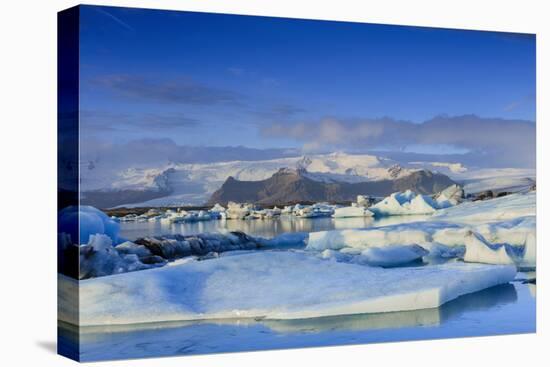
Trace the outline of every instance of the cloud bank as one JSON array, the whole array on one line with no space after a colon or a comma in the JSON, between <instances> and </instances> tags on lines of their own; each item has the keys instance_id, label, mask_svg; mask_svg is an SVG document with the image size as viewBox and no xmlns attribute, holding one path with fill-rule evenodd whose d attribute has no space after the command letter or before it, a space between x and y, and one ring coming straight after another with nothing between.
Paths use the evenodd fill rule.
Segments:
<instances>
[{"instance_id":1,"label":"cloud bank","mask_svg":"<svg viewBox=\"0 0 550 367\"><path fill-rule=\"evenodd\" d=\"M413 146L431 146L435 147L445 145L467 150L471 154L478 156L484 166L489 165L497 167L535 167L535 151L536 129L534 122L522 120L509 120L494 118L483 118L473 115L465 115L455 117L439 116L422 123L396 120L390 118L355 120L324 119L318 122L276 123L261 128L262 137L277 138L288 138L302 143L306 151L316 151L340 149L370 150L383 149L403 150Z\"/></svg>"}]
</instances>

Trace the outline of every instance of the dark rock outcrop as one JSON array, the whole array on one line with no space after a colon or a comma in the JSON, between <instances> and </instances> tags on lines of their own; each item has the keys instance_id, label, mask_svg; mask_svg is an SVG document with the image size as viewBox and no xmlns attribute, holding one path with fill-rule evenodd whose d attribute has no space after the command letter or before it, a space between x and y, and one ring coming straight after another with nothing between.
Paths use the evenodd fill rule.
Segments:
<instances>
[{"instance_id":1,"label":"dark rock outcrop","mask_svg":"<svg viewBox=\"0 0 550 367\"><path fill-rule=\"evenodd\" d=\"M337 182L327 183L309 179L303 170L281 169L268 179L260 181L239 181L230 176L223 184L210 198L209 204L219 203L224 204L230 201L241 202L249 202L268 205L280 205L298 202L319 202L323 201L338 202L355 201L357 195L381 196L387 196L396 191L412 190L420 194L434 194L455 183L448 176L426 170L420 170L399 178L355 183Z\"/></svg>"}]
</instances>

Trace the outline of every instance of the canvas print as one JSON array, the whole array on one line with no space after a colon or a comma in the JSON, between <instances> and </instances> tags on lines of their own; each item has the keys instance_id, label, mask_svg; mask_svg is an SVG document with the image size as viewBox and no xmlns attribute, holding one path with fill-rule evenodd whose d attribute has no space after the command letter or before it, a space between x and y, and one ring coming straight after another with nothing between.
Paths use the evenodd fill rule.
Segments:
<instances>
[{"instance_id":1,"label":"canvas print","mask_svg":"<svg viewBox=\"0 0 550 367\"><path fill-rule=\"evenodd\" d=\"M535 34L527 34L96 6L80 6L59 12L59 146L58 231L59 353L78 360L88 361L356 344L535 332L536 288L536 175Z\"/></svg>"}]
</instances>

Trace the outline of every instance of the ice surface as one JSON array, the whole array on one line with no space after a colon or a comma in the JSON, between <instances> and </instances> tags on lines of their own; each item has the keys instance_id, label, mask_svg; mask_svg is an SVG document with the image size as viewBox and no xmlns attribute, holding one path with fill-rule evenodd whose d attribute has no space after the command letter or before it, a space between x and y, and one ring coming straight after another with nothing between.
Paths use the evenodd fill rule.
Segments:
<instances>
[{"instance_id":1,"label":"ice surface","mask_svg":"<svg viewBox=\"0 0 550 367\"><path fill-rule=\"evenodd\" d=\"M455 222L480 223L489 222L504 221L526 216L536 216L536 192L530 192L528 193L518 193L484 201L466 202L450 208L440 210L434 214L434 219L443 221L448 220Z\"/></svg>"},{"instance_id":2,"label":"ice surface","mask_svg":"<svg viewBox=\"0 0 550 367\"><path fill-rule=\"evenodd\" d=\"M465 181L464 189L467 194L473 194L488 190L499 191L504 191L515 192L527 190L535 184L536 180L536 173L535 169L504 168L497 169L482 169L472 170L463 174L453 177L456 180Z\"/></svg>"},{"instance_id":3,"label":"ice surface","mask_svg":"<svg viewBox=\"0 0 550 367\"><path fill-rule=\"evenodd\" d=\"M450 186L443 190L435 196L435 199L438 204L439 208L454 206L462 202L464 197L464 192L463 188L456 184Z\"/></svg>"},{"instance_id":4,"label":"ice surface","mask_svg":"<svg viewBox=\"0 0 550 367\"><path fill-rule=\"evenodd\" d=\"M536 264L536 237L534 232L529 233L526 239L524 247L524 251L522 259L519 266L525 268L535 268Z\"/></svg>"},{"instance_id":5,"label":"ice surface","mask_svg":"<svg viewBox=\"0 0 550 367\"><path fill-rule=\"evenodd\" d=\"M493 264L516 264L521 267L534 267L536 234L534 217L521 217L509 221L486 223L478 225L462 223L441 222L434 220L360 229L349 229L315 232L309 233L306 250L314 251L335 250L357 254L367 249L374 248L382 248L394 246L419 245L429 252L429 256L433 258L444 258L457 257L462 258L466 261Z\"/></svg>"},{"instance_id":6,"label":"ice surface","mask_svg":"<svg viewBox=\"0 0 550 367\"><path fill-rule=\"evenodd\" d=\"M339 250L346 247L365 249L372 247L381 247L393 245L398 245L419 244L431 242L430 235L422 225L416 223L413 225L400 225L362 229L350 229L314 232L309 233L308 243L306 249L313 250L322 251L326 249Z\"/></svg>"},{"instance_id":7,"label":"ice surface","mask_svg":"<svg viewBox=\"0 0 550 367\"><path fill-rule=\"evenodd\" d=\"M119 252L116 248L112 246L112 241L110 237L104 234L96 234L89 237L90 240L88 244L80 246L79 251L80 255L79 274L80 279L84 279L141 270L148 269L154 266L159 266L164 264L151 265L142 263L136 253L127 253Z\"/></svg>"},{"instance_id":8,"label":"ice surface","mask_svg":"<svg viewBox=\"0 0 550 367\"><path fill-rule=\"evenodd\" d=\"M388 197L385 198L368 209L378 216L401 215L434 214L438 207L438 204L432 200L429 196L421 195L417 195L408 189L407 191L394 193Z\"/></svg>"},{"instance_id":9,"label":"ice surface","mask_svg":"<svg viewBox=\"0 0 550 367\"><path fill-rule=\"evenodd\" d=\"M218 203L217 203L209 210L212 212L225 212L226 210L223 206Z\"/></svg>"},{"instance_id":10,"label":"ice surface","mask_svg":"<svg viewBox=\"0 0 550 367\"><path fill-rule=\"evenodd\" d=\"M501 245L493 247L480 235L470 231L464 238L466 249L464 256L464 261L471 262L493 264L514 264L514 260L508 254L504 245Z\"/></svg>"},{"instance_id":11,"label":"ice surface","mask_svg":"<svg viewBox=\"0 0 550 367\"><path fill-rule=\"evenodd\" d=\"M100 234L104 234L111 238L114 243L118 242L119 224L108 216L103 212L91 206L80 206L80 210L75 206L69 206L60 211L58 219L61 232L65 232L70 235L72 241L79 241L80 244L87 244L91 235ZM77 233L78 229L80 233Z\"/></svg>"},{"instance_id":12,"label":"ice surface","mask_svg":"<svg viewBox=\"0 0 550 367\"><path fill-rule=\"evenodd\" d=\"M255 239L265 247L274 247L278 248L291 247L301 247L305 246L308 238L308 233L304 232L287 232L270 239L259 238Z\"/></svg>"},{"instance_id":13,"label":"ice surface","mask_svg":"<svg viewBox=\"0 0 550 367\"><path fill-rule=\"evenodd\" d=\"M333 259L340 262L373 266L389 267L402 266L421 259L429 253L429 252L422 247L417 245L393 245L384 247L373 247L360 251L356 251L351 248L345 248L339 251L327 249L321 253L321 258L326 259Z\"/></svg>"},{"instance_id":14,"label":"ice surface","mask_svg":"<svg viewBox=\"0 0 550 367\"><path fill-rule=\"evenodd\" d=\"M411 310L437 307L459 296L511 281L517 273L514 266L505 266L457 263L420 267L396 268L389 269L327 261L303 252L262 251L235 256L222 257L206 261L197 261L179 265L80 281L80 322L82 326L138 323L183 320L255 317L264 317L272 319L287 319ZM70 321L71 316L61 312L61 320ZM60 277L60 293L64 292L64 277ZM60 296L60 311L68 309Z\"/></svg>"},{"instance_id":15,"label":"ice surface","mask_svg":"<svg viewBox=\"0 0 550 367\"><path fill-rule=\"evenodd\" d=\"M373 213L369 210L364 207L358 206L350 206L348 207L336 208L334 211L333 217L336 218L342 218L363 217L369 217L373 216Z\"/></svg>"},{"instance_id":16,"label":"ice surface","mask_svg":"<svg viewBox=\"0 0 550 367\"><path fill-rule=\"evenodd\" d=\"M506 243L511 245L522 246L524 245L529 235L536 233L536 216L527 216L503 221L486 223L475 226L477 232L481 233L490 243Z\"/></svg>"}]
</instances>

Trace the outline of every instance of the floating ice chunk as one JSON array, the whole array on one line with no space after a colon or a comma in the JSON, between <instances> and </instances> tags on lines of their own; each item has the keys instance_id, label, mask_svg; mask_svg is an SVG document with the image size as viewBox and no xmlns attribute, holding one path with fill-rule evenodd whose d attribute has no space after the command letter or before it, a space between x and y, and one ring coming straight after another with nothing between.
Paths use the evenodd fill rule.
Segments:
<instances>
[{"instance_id":1,"label":"floating ice chunk","mask_svg":"<svg viewBox=\"0 0 550 367\"><path fill-rule=\"evenodd\" d=\"M534 232L528 235L525 242L524 246L524 250L522 258L519 264L520 267L527 268L534 268L536 265L536 236Z\"/></svg>"},{"instance_id":2,"label":"floating ice chunk","mask_svg":"<svg viewBox=\"0 0 550 367\"><path fill-rule=\"evenodd\" d=\"M219 212L217 213L225 212L226 210L223 206L218 203L217 203L209 210L212 212Z\"/></svg>"},{"instance_id":3,"label":"floating ice chunk","mask_svg":"<svg viewBox=\"0 0 550 367\"><path fill-rule=\"evenodd\" d=\"M172 260L192 255L203 256L213 252L217 253L236 250L245 250L258 249L261 245L258 239L252 237L240 232L231 232L226 234L218 233L206 233L185 236L180 234L140 238L133 242L147 248L153 254L161 257L167 260Z\"/></svg>"},{"instance_id":4,"label":"floating ice chunk","mask_svg":"<svg viewBox=\"0 0 550 367\"><path fill-rule=\"evenodd\" d=\"M328 249L321 252L320 257L324 259L328 259L355 264L384 267L393 267L405 265L421 259L429 253L429 252L422 247L417 245L395 245L383 247L373 247L362 251L354 248L344 248L339 251Z\"/></svg>"},{"instance_id":5,"label":"floating ice chunk","mask_svg":"<svg viewBox=\"0 0 550 367\"><path fill-rule=\"evenodd\" d=\"M464 240L466 248L466 251L464 255L464 261L491 264L514 264L514 260L509 256L504 245L491 245L480 235L474 232L469 232L466 236Z\"/></svg>"},{"instance_id":6,"label":"floating ice chunk","mask_svg":"<svg viewBox=\"0 0 550 367\"><path fill-rule=\"evenodd\" d=\"M111 238L106 235L101 234L97 234L95 235L91 235L88 244L86 245L90 247L95 251L105 251L108 249L112 249L113 247Z\"/></svg>"},{"instance_id":7,"label":"floating ice chunk","mask_svg":"<svg viewBox=\"0 0 550 367\"><path fill-rule=\"evenodd\" d=\"M462 187L455 184L450 186L443 190L435 196L435 199L438 204L439 208L443 208L457 205L457 204L461 203L464 197L464 191Z\"/></svg>"},{"instance_id":8,"label":"floating ice chunk","mask_svg":"<svg viewBox=\"0 0 550 367\"><path fill-rule=\"evenodd\" d=\"M351 229L314 232L309 233L306 249L314 251L339 250L344 253L356 255L369 248L402 245L418 245L427 250L430 258L441 258L464 257L465 261L495 264L510 264L515 263L519 266L531 267L535 265L533 247L527 246L534 242L535 234L531 220L525 219L512 222L496 223L491 224L492 231L497 234L498 241L489 241L480 234L475 226L436 221L416 222L362 229ZM487 229L487 225L482 225L481 229ZM519 243L522 238L523 242Z\"/></svg>"},{"instance_id":9,"label":"floating ice chunk","mask_svg":"<svg viewBox=\"0 0 550 367\"><path fill-rule=\"evenodd\" d=\"M308 238L308 232L287 232L279 235L271 239L256 239L265 247L274 247L278 248L291 247L301 247L305 246Z\"/></svg>"},{"instance_id":10,"label":"floating ice chunk","mask_svg":"<svg viewBox=\"0 0 550 367\"><path fill-rule=\"evenodd\" d=\"M429 252L426 257L430 259L441 259L460 258L464 257L465 250L465 246L461 245L455 246L450 246L435 242L431 242L433 243L428 243L422 244L422 247Z\"/></svg>"},{"instance_id":11,"label":"floating ice chunk","mask_svg":"<svg viewBox=\"0 0 550 367\"><path fill-rule=\"evenodd\" d=\"M368 265L388 267L402 265L422 259L422 257L427 255L429 253L425 249L417 245L410 245L406 246L394 245L395 246L375 247L364 250L361 255L366 261Z\"/></svg>"},{"instance_id":12,"label":"floating ice chunk","mask_svg":"<svg viewBox=\"0 0 550 367\"><path fill-rule=\"evenodd\" d=\"M392 246L368 248L361 253L361 257L367 265L376 266L387 267L400 266L422 259L422 257L427 255L429 253L423 247L416 245L394 245Z\"/></svg>"},{"instance_id":13,"label":"floating ice chunk","mask_svg":"<svg viewBox=\"0 0 550 367\"><path fill-rule=\"evenodd\" d=\"M327 249L332 249L337 250L346 247L365 249L369 247L381 247L391 245L399 245L420 244L430 242L430 237L428 232L424 230L411 228L398 230L395 226L384 227L369 229L353 229L313 232L309 233L308 243L306 249L321 251Z\"/></svg>"},{"instance_id":14,"label":"floating ice chunk","mask_svg":"<svg viewBox=\"0 0 550 367\"><path fill-rule=\"evenodd\" d=\"M114 243L118 242L119 224L103 212L91 206L69 206L59 212L59 221L60 231L70 234L72 242L79 241L80 244L87 244L91 235L100 234L104 234L111 238Z\"/></svg>"},{"instance_id":15,"label":"floating ice chunk","mask_svg":"<svg viewBox=\"0 0 550 367\"><path fill-rule=\"evenodd\" d=\"M418 195L412 199L408 207L409 214L433 214L438 208L437 204L428 196L422 195Z\"/></svg>"},{"instance_id":16,"label":"floating ice chunk","mask_svg":"<svg viewBox=\"0 0 550 367\"><path fill-rule=\"evenodd\" d=\"M112 245L112 241L110 237L104 234L96 234L90 236L90 240L88 244L80 246L80 260L79 267L80 271L79 275L80 279L84 279L139 270L148 269L152 265L143 264L136 254L127 254L119 253Z\"/></svg>"},{"instance_id":17,"label":"floating ice chunk","mask_svg":"<svg viewBox=\"0 0 550 367\"><path fill-rule=\"evenodd\" d=\"M454 222L471 223L477 224L487 222L503 221L528 216L536 216L536 192L530 192L528 193L521 193L509 195L503 197L482 201L468 202L452 207L440 210L434 214L433 219L442 221L451 220Z\"/></svg>"},{"instance_id":18,"label":"floating ice chunk","mask_svg":"<svg viewBox=\"0 0 550 367\"><path fill-rule=\"evenodd\" d=\"M242 204L233 202L229 202L226 211L225 211L227 219L244 219L251 216L251 215L257 208L252 204Z\"/></svg>"},{"instance_id":19,"label":"floating ice chunk","mask_svg":"<svg viewBox=\"0 0 550 367\"><path fill-rule=\"evenodd\" d=\"M369 217L374 216L372 212L366 208L361 206L352 206L348 207L336 208L332 216L335 218L341 218L364 217Z\"/></svg>"},{"instance_id":20,"label":"floating ice chunk","mask_svg":"<svg viewBox=\"0 0 550 367\"><path fill-rule=\"evenodd\" d=\"M369 208L374 214L380 216L401 215L433 214L437 208L436 204L430 197L422 195L417 195L408 189L405 193L395 193L386 198Z\"/></svg>"},{"instance_id":21,"label":"floating ice chunk","mask_svg":"<svg viewBox=\"0 0 550 367\"><path fill-rule=\"evenodd\" d=\"M465 245L465 237L472 231L469 228L460 226L461 227L456 226L452 227L449 227L436 230L432 235L432 240L437 243L448 246L458 246Z\"/></svg>"},{"instance_id":22,"label":"floating ice chunk","mask_svg":"<svg viewBox=\"0 0 550 367\"><path fill-rule=\"evenodd\" d=\"M536 220L535 216L528 216L505 221L495 222L477 225L475 227L476 232L481 233L490 243L505 243L516 246L523 246L530 234L535 234L536 230Z\"/></svg>"},{"instance_id":23,"label":"floating ice chunk","mask_svg":"<svg viewBox=\"0 0 550 367\"><path fill-rule=\"evenodd\" d=\"M138 256L139 257L145 257L152 256L152 253L145 246L133 243L134 242L127 241L123 243L116 246L115 248L119 253L124 254L134 254Z\"/></svg>"},{"instance_id":24,"label":"floating ice chunk","mask_svg":"<svg viewBox=\"0 0 550 367\"><path fill-rule=\"evenodd\" d=\"M457 263L429 266L385 269L323 260L306 253L297 252L264 251L236 256L221 257L207 261L199 261L173 266L80 281L80 326L97 325L125 324L182 320L258 317L277 319L291 319L327 316L412 310L437 307L461 295L474 292L513 280L516 273L515 266L506 266ZM60 310L68 309L63 304L65 297L60 296ZM72 315L61 314L61 319L65 321Z\"/></svg>"}]
</instances>

